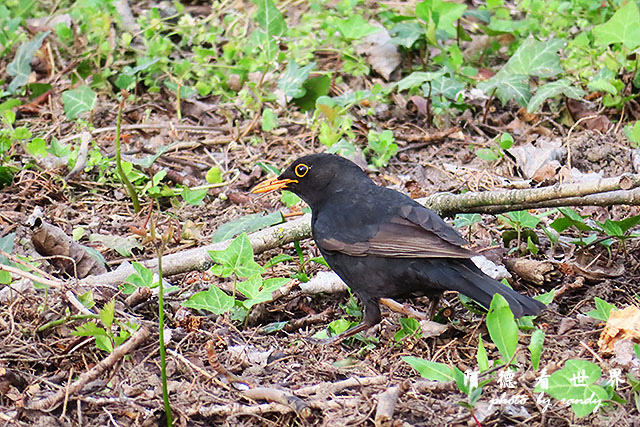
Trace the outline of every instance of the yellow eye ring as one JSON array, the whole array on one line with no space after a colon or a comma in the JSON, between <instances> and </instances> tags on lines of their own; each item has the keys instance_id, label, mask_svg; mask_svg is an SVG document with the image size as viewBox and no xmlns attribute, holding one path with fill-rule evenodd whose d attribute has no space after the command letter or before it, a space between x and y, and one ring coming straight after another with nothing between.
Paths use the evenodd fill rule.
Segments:
<instances>
[{"instance_id":1,"label":"yellow eye ring","mask_svg":"<svg viewBox=\"0 0 640 427\"><path fill-rule=\"evenodd\" d=\"M297 177L301 178L305 176L308 172L309 171L309 167L305 164L300 164L296 166L294 171Z\"/></svg>"}]
</instances>

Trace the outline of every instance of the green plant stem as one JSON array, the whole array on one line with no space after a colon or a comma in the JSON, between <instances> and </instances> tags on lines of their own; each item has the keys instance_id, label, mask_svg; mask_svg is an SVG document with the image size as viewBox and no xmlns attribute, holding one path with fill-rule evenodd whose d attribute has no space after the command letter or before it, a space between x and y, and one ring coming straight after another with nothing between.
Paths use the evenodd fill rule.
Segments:
<instances>
[{"instance_id":1,"label":"green plant stem","mask_svg":"<svg viewBox=\"0 0 640 427\"><path fill-rule=\"evenodd\" d=\"M135 214L140 213L140 206L136 190L132 184L128 179L122 168L121 155L121 131L122 113L124 106L126 91L121 94L122 99L119 106L117 118L115 139L116 151L116 167L118 174L125 185L131 198L133 205Z\"/></svg>"},{"instance_id":2,"label":"green plant stem","mask_svg":"<svg viewBox=\"0 0 640 427\"><path fill-rule=\"evenodd\" d=\"M163 248L164 244L160 243L157 249L158 263L159 289L158 295L159 313L159 338L161 366L161 377L163 393L163 400L168 427L172 427L172 416L168 392L166 368L166 355L164 339L164 321L163 292L162 260Z\"/></svg>"},{"instance_id":3,"label":"green plant stem","mask_svg":"<svg viewBox=\"0 0 640 427\"><path fill-rule=\"evenodd\" d=\"M74 315L52 321L49 322L41 326L37 329L37 332L41 332L51 328L65 323L68 321L80 320L91 319L98 319L101 317L95 313L90 315Z\"/></svg>"}]
</instances>

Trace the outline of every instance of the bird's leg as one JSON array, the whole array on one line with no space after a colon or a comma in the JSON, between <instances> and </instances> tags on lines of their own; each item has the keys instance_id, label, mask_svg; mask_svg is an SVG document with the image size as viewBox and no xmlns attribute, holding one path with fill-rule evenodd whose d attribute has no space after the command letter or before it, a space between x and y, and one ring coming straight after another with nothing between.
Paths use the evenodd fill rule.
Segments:
<instances>
[{"instance_id":1,"label":"bird's leg","mask_svg":"<svg viewBox=\"0 0 640 427\"><path fill-rule=\"evenodd\" d=\"M433 320L437 311L438 306L441 298L441 294L436 294L438 295L431 296L429 297L430 303L429 308L429 312L428 310L429 315L428 320Z\"/></svg>"},{"instance_id":2,"label":"bird's leg","mask_svg":"<svg viewBox=\"0 0 640 427\"><path fill-rule=\"evenodd\" d=\"M364 301L364 316L363 321L359 324L350 328L342 333L330 338L318 340L311 340L319 343L332 345L339 344L343 340L352 336L360 332L366 331L368 329L377 324L381 321L381 315L378 298L372 298Z\"/></svg>"}]
</instances>

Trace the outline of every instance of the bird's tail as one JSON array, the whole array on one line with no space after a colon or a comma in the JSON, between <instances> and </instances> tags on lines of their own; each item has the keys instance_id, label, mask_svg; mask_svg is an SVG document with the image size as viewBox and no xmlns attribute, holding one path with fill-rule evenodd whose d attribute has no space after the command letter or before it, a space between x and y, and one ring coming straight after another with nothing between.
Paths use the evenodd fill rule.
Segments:
<instances>
[{"instance_id":1,"label":"bird's tail","mask_svg":"<svg viewBox=\"0 0 640 427\"><path fill-rule=\"evenodd\" d=\"M459 259L455 264L453 271L447 272L448 279L446 288L457 291L476 301L485 307L489 308L493 295L497 293L503 296L509 305L512 312L516 318L528 315L537 315L542 309L546 308L545 304L530 297L519 293L500 282L486 275L469 259ZM448 260L449 267L452 260Z\"/></svg>"}]
</instances>

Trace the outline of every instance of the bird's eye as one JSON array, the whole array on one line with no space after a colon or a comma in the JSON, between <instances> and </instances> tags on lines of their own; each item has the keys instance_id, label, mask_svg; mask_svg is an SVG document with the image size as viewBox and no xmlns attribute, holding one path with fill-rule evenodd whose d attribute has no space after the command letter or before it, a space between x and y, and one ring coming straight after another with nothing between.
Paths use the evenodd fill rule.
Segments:
<instances>
[{"instance_id":1,"label":"bird's eye","mask_svg":"<svg viewBox=\"0 0 640 427\"><path fill-rule=\"evenodd\" d=\"M309 171L309 167L307 165L303 164L300 164L295 167L295 174L300 178L304 177L308 172Z\"/></svg>"}]
</instances>

